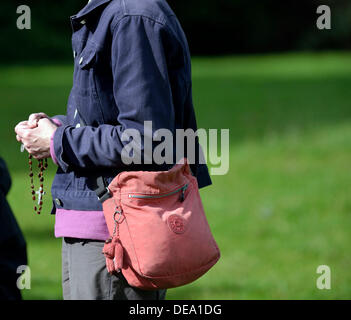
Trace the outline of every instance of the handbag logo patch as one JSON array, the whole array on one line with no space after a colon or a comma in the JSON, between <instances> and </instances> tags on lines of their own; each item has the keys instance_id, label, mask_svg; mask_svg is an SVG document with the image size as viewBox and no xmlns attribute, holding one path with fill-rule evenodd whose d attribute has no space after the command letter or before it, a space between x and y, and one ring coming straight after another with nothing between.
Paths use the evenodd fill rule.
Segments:
<instances>
[{"instance_id":1,"label":"handbag logo patch","mask_svg":"<svg viewBox=\"0 0 351 320\"><path fill-rule=\"evenodd\" d=\"M180 216L176 214L173 214L169 216L167 220L169 228L175 233L177 234L181 234L185 232L186 229L185 222L186 224L185 219Z\"/></svg>"}]
</instances>

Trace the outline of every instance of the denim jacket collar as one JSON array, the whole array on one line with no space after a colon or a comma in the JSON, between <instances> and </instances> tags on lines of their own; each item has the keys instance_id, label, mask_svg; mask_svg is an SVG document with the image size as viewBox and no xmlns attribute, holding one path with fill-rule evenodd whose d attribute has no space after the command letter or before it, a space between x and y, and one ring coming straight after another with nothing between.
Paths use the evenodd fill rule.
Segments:
<instances>
[{"instance_id":1,"label":"denim jacket collar","mask_svg":"<svg viewBox=\"0 0 351 320\"><path fill-rule=\"evenodd\" d=\"M84 17L88 15L95 10L101 6L111 1L112 0L93 0L89 2L88 2L86 6L82 9L75 15L71 16L71 18L73 21L77 21Z\"/></svg>"}]
</instances>

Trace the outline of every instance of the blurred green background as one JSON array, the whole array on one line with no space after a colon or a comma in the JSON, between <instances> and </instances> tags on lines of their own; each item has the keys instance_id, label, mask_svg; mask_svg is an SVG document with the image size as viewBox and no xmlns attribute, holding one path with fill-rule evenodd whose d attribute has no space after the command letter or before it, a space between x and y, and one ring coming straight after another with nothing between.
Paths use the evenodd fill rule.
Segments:
<instances>
[{"instance_id":1,"label":"blurred green background","mask_svg":"<svg viewBox=\"0 0 351 320\"><path fill-rule=\"evenodd\" d=\"M206 275L194 283L168 292L167 299L351 299L351 265L351 198L351 107L351 57L349 35L351 18L344 1L336 1L329 5L340 15L333 15L332 30L320 31L315 26L317 1L306 1L306 6L299 9L308 26L305 31L289 33L293 43L278 42L276 34L284 34L283 24L281 30L274 28L275 20L271 21L271 28L265 27L267 41L263 42L258 32L255 39L246 36L245 41L239 41L237 35L232 34L233 46L224 45L213 53L189 41L193 56L193 69L194 100L199 128L230 128L230 170L226 176L213 176L213 185L201 191L210 225L221 250L222 258ZM43 213L39 217L33 212L28 173L27 156L20 153L13 129L18 122L27 118L30 113L43 111L50 115L63 114L72 82L73 64L66 58L72 54L69 48L69 28L66 15L52 20L63 26L58 33L53 32L55 41L49 38L50 29L40 28L52 18L48 12L33 19L33 31L19 31L2 21L1 31L12 30L11 54L6 42L2 42L2 56L0 70L0 154L7 162L14 182L8 199L27 241L32 280L31 289L22 291L24 299L61 299L60 249L61 241L53 236L54 217L49 214L51 207L50 195L46 196ZM289 22L299 15L275 1L253 1L251 9L241 1L218 1L218 6L226 10L226 19L239 17L243 30L262 30L262 24L254 26L257 20L249 17L261 16L259 9L274 8L273 2ZM204 1L205 11L201 8L202 15L196 15L196 7L190 4L196 24L189 28L190 16L184 1L175 2L169 1L185 26L189 39L194 39L201 24L211 25L209 2ZM318 275L316 270L319 265L328 265L331 269L331 290L320 290L315 286ZM52 2L53 17L59 17L59 6L73 14L85 1L62 1L60 5ZM49 170L45 183L46 188L51 184L55 171L55 165L49 160ZM25 38L26 32L30 34L32 46L24 50L19 39ZM33 1L33 7L44 6L43 1ZM2 5L12 8L14 2L4 1ZM217 12L218 29L223 28ZM50 55L50 51L63 54Z\"/></svg>"}]
</instances>

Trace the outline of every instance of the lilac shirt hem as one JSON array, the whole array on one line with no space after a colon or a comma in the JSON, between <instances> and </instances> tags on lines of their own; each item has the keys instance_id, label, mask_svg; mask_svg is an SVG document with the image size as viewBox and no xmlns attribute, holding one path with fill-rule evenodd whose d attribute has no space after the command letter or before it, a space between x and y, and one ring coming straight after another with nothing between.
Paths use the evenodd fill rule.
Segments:
<instances>
[{"instance_id":1,"label":"lilac shirt hem","mask_svg":"<svg viewBox=\"0 0 351 320\"><path fill-rule=\"evenodd\" d=\"M104 241L110 237L108 229L105 220L103 211L78 211L74 210L56 209L55 226L55 237L68 237L85 239L100 240Z\"/></svg>"}]
</instances>

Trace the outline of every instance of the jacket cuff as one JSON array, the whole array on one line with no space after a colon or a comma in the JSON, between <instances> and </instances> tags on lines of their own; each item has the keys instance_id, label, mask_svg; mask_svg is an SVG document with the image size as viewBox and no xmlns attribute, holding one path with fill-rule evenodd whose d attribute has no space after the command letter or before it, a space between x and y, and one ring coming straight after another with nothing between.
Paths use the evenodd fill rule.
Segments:
<instances>
[{"instance_id":1,"label":"jacket cuff","mask_svg":"<svg viewBox=\"0 0 351 320\"><path fill-rule=\"evenodd\" d=\"M59 127L62 126L62 123L59 119L53 118L50 119Z\"/></svg>"},{"instance_id":2,"label":"jacket cuff","mask_svg":"<svg viewBox=\"0 0 351 320\"><path fill-rule=\"evenodd\" d=\"M54 147L54 137L56 130L55 131L51 137L50 142L50 154L53 162L57 165L58 165L57 159L55 154Z\"/></svg>"},{"instance_id":3,"label":"jacket cuff","mask_svg":"<svg viewBox=\"0 0 351 320\"><path fill-rule=\"evenodd\" d=\"M50 141L50 154L53 161L57 166L58 164L54 149L54 137L56 130L55 131L52 135ZM62 126L62 122L60 120L55 118L51 118L51 119L58 127Z\"/></svg>"}]
</instances>

